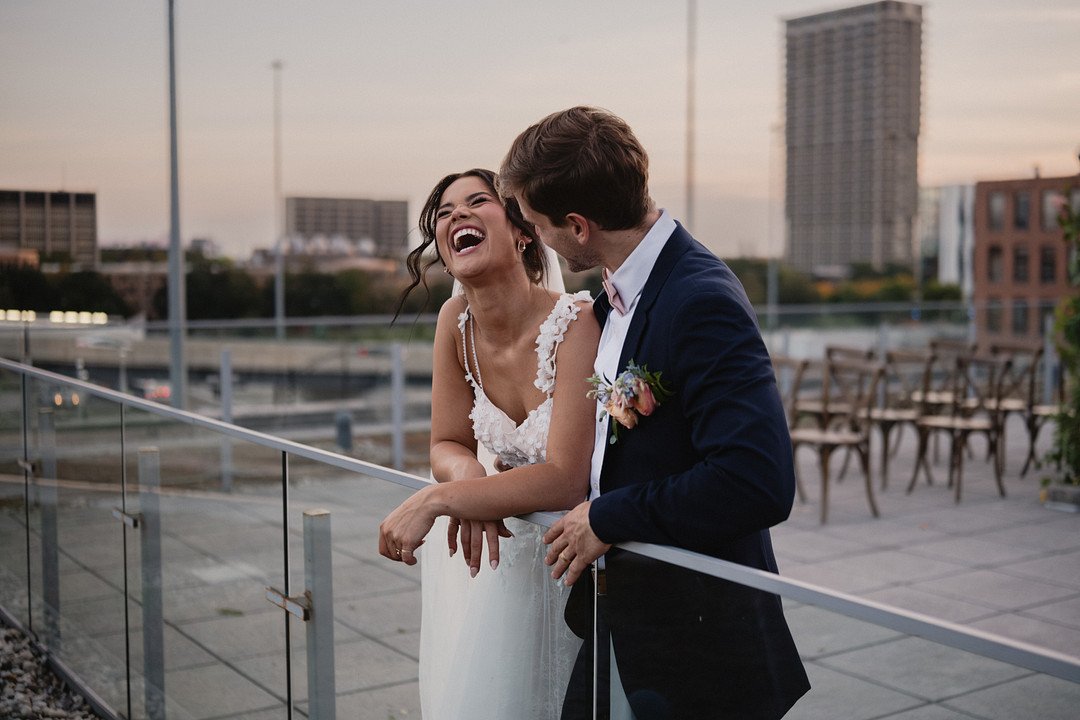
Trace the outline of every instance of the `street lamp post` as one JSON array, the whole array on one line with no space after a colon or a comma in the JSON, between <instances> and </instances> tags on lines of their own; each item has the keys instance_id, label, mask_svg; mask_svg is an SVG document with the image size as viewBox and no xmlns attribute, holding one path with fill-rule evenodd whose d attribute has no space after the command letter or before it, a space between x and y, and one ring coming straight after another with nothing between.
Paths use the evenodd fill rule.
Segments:
<instances>
[{"instance_id":1,"label":"street lamp post","mask_svg":"<svg viewBox=\"0 0 1080 720\"><path fill-rule=\"evenodd\" d=\"M172 406L184 409L186 396L186 368L184 354L184 346L186 315L185 285L183 249L180 241L178 152L174 23L174 0L168 0L168 45L169 91L170 161L170 236L168 258L168 302L170 345L170 385Z\"/></svg>"},{"instance_id":2,"label":"street lamp post","mask_svg":"<svg viewBox=\"0 0 1080 720\"><path fill-rule=\"evenodd\" d=\"M281 171L281 71L284 65L279 59L272 62L274 82L274 104L273 113L274 135L274 222L276 243L275 244L275 273L274 296L276 338L280 341L285 339L285 284L284 231Z\"/></svg>"},{"instance_id":3,"label":"street lamp post","mask_svg":"<svg viewBox=\"0 0 1080 720\"><path fill-rule=\"evenodd\" d=\"M694 123L695 107L695 82L696 28L697 19L696 0L688 0L687 15L687 98L686 121L686 208L685 223L690 232L694 232L694 153L695 127Z\"/></svg>"}]
</instances>

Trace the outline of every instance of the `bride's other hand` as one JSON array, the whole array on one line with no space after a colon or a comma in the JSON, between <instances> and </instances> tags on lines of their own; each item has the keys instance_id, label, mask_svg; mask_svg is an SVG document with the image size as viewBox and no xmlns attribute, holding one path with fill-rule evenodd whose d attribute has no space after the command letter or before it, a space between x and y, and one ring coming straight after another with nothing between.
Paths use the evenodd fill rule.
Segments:
<instances>
[{"instance_id":1,"label":"bride's other hand","mask_svg":"<svg viewBox=\"0 0 1080 720\"><path fill-rule=\"evenodd\" d=\"M515 536L507 529L502 519L497 521L463 521L460 528L461 540L461 545L465 562L469 566L471 577L476 577L480 569L483 554L484 536L487 537L489 564L493 570L497 569L500 558L499 537L509 538Z\"/></svg>"}]
</instances>

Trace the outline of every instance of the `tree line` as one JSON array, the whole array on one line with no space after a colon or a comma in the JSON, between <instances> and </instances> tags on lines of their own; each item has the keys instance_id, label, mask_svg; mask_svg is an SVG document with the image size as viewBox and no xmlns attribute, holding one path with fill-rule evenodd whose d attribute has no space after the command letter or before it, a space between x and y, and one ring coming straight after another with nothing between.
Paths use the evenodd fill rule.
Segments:
<instances>
[{"instance_id":1,"label":"tree line","mask_svg":"<svg viewBox=\"0 0 1080 720\"><path fill-rule=\"evenodd\" d=\"M285 307L288 317L339 316L394 313L407 280L403 277L356 270L328 273L308 270L286 274ZM106 275L92 271L64 271L48 273L27 266L1 265L0 270L0 309L47 311L75 309L128 317L137 313L114 288ZM188 253L186 283L187 318L193 319L266 318L274 315L274 279L254 275L229 260ZM778 269L778 300L780 304L879 302L912 302L916 297L916 287L909 269L894 267L877 272L867 265L853 265L845 281L816 282L809 276L782 264ZM429 272L427 290L421 285L410 294L402 308L403 316L435 311L451 293L451 282L443 273ZM739 258L726 261L744 285L750 301L757 305L766 303L768 263L764 260ZM960 301L960 288L929 281L920 289L924 301ZM567 275L568 290L588 289L595 295L602 288L598 271ZM167 288L161 287L151 301L151 315L161 318L167 317Z\"/></svg>"}]
</instances>

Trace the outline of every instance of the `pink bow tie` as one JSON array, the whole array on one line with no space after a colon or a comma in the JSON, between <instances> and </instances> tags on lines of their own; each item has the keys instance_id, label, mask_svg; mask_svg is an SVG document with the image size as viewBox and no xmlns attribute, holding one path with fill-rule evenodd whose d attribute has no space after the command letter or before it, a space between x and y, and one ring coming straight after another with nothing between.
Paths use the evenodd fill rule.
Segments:
<instances>
[{"instance_id":1,"label":"pink bow tie","mask_svg":"<svg viewBox=\"0 0 1080 720\"><path fill-rule=\"evenodd\" d=\"M612 308L617 311L620 315L625 315L627 311L614 285L610 281L610 274L605 267L602 271L602 284Z\"/></svg>"}]
</instances>

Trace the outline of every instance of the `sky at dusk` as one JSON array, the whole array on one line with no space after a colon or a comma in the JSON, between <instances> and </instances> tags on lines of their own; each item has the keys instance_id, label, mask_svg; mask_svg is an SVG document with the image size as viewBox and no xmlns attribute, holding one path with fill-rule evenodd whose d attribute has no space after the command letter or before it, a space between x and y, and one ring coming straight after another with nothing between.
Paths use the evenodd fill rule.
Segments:
<instances>
[{"instance_id":1,"label":"sky at dusk","mask_svg":"<svg viewBox=\"0 0 1080 720\"><path fill-rule=\"evenodd\" d=\"M478 165L496 168L516 133L552 111L578 104L600 105L627 119L650 154L652 195L678 217L685 212L686 2L545 0L539 3L475 0L465 2L326 0L178 0L176 4L182 237L210 237L236 258L273 242L273 59L283 61L283 187L285 194L408 199L412 224L430 187L444 174ZM0 0L0 189L96 191L101 245L167 241L169 223L166 0ZM933 185L1030 176L1037 165L1044 176L1074 174L1080 142L1080 64L1076 59L1080 4L1074 0L937 0L924 4L923 103L919 183ZM778 253L782 234L768 208L780 207L783 19L844 6L804 0L698 1L695 234L721 256Z\"/></svg>"}]
</instances>

